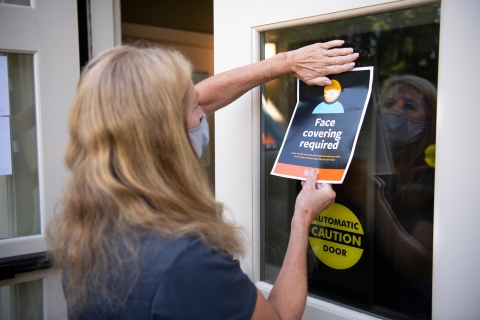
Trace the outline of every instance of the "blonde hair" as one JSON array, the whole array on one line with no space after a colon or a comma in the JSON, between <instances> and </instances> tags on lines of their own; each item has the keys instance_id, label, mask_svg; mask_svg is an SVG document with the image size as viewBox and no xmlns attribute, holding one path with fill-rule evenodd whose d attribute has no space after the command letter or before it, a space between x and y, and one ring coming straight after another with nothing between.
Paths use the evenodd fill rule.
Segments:
<instances>
[{"instance_id":1,"label":"blonde hair","mask_svg":"<svg viewBox=\"0 0 480 320\"><path fill-rule=\"evenodd\" d=\"M139 48L120 46L108 50L95 57L83 70L72 106L69 122L70 138L64 159L72 175L65 188L61 212L57 215L49 228L50 255L55 265L63 271L67 300L78 307L83 305L92 290L110 295L116 300L126 297L117 297L107 288L104 275L117 280L124 276L122 268L125 257L122 251L127 250L133 264L138 266L139 231L146 230L171 238L187 235L197 236L205 243L236 256L243 252L238 229L223 219L223 205L215 200L208 183L206 173L189 140L185 113L184 98L191 79L191 66L185 57L177 51L158 48ZM133 275L130 280L135 281L137 276Z\"/></svg>"},{"instance_id":2,"label":"blonde hair","mask_svg":"<svg viewBox=\"0 0 480 320\"><path fill-rule=\"evenodd\" d=\"M436 120L437 98L437 93L436 88L432 83L425 79L414 75L396 75L388 79L385 83L381 98L380 104L381 106L386 99L391 94L390 90L397 85L403 85L413 89L420 93L423 99L423 104L426 112L426 116L424 133L421 140L417 143L415 148L419 150L418 159L414 159L422 164L424 156L423 152L428 145L435 143L436 131ZM409 157L407 158L412 159L411 150L408 151Z\"/></svg>"},{"instance_id":3,"label":"blonde hair","mask_svg":"<svg viewBox=\"0 0 480 320\"><path fill-rule=\"evenodd\" d=\"M391 93L390 90L397 85L404 85L417 91L422 95L426 116L424 132L420 140L412 144L412 146L396 153L395 160L396 177L403 182L403 187L400 187L397 191L396 201L402 205L408 208L407 212L412 214L423 205L427 203L433 203L433 192L417 192L425 186L432 187L434 186L435 169L428 166L425 160L425 150L430 144L435 144L436 138L437 93L436 88L432 83L425 79L414 75L397 75L390 78L386 81L381 98L381 106Z\"/></svg>"}]
</instances>

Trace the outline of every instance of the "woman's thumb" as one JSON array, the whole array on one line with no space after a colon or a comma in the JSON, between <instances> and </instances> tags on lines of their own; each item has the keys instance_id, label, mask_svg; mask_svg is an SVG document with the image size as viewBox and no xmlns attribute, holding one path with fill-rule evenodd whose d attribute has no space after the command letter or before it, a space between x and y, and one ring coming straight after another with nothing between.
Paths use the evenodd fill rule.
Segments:
<instances>
[{"instance_id":1,"label":"woman's thumb","mask_svg":"<svg viewBox=\"0 0 480 320\"><path fill-rule=\"evenodd\" d=\"M317 170L311 169L309 173L309 175L306 180L306 185L310 187L315 188L315 185L317 181Z\"/></svg>"}]
</instances>

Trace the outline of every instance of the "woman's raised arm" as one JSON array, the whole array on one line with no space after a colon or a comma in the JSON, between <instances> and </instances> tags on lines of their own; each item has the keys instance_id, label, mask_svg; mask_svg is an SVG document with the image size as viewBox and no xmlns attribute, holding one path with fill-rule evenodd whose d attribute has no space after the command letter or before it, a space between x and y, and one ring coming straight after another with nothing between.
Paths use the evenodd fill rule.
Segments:
<instances>
[{"instance_id":1,"label":"woman's raised arm","mask_svg":"<svg viewBox=\"0 0 480 320\"><path fill-rule=\"evenodd\" d=\"M267 301L257 289L257 302L252 316L252 320L263 319L301 319L306 306L307 290L307 260L308 238L308 229L311 222L315 217L326 209L334 202L335 194L330 184L316 183L317 171L312 169L306 181L302 183L303 187L296 200L294 214L291 223L291 231L288 245L284 260L281 269L270 294Z\"/></svg>"},{"instance_id":2,"label":"woman's raised arm","mask_svg":"<svg viewBox=\"0 0 480 320\"><path fill-rule=\"evenodd\" d=\"M335 40L324 43L318 43L303 47L299 49L278 54L268 59L221 73L211 77L197 84L196 89L199 95L199 105L204 111L208 115L226 106L254 87L284 75L291 74L310 85L327 85L332 83L326 76L330 74L335 74L351 70L355 66L354 62L358 57L358 53L353 53L353 48L335 48L344 44L344 40Z\"/></svg>"}]
</instances>

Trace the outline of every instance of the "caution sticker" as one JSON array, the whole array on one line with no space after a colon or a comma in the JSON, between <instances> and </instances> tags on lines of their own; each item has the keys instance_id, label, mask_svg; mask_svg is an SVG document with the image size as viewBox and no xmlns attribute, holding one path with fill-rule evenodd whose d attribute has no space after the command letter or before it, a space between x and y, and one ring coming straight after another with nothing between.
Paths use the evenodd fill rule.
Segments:
<instances>
[{"instance_id":1,"label":"caution sticker","mask_svg":"<svg viewBox=\"0 0 480 320\"><path fill-rule=\"evenodd\" d=\"M434 144L430 144L425 150L425 156L424 161L425 159L426 164L432 168L435 168L435 159L436 145Z\"/></svg>"},{"instance_id":2,"label":"caution sticker","mask_svg":"<svg viewBox=\"0 0 480 320\"><path fill-rule=\"evenodd\" d=\"M318 259L328 266L335 269L347 269L355 265L362 256L364 248L364 231L358 219L351 210L340 204L334 203L326 210L319 215L311 222L309 230L309 242Z\"/></svg>"}]
</instances>

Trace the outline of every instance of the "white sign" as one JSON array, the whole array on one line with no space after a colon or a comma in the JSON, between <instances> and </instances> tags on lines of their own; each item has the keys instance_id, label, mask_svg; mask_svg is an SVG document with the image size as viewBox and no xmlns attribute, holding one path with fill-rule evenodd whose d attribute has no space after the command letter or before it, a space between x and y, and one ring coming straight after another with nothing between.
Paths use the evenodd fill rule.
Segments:
<instances>
[{"instance_id":1,"label":"white sign","mask_svg":"<svg viewBox=\"0 0 480 320\"><path fill-rule=\"evenodd\" d=\"M0 116L8 116L10 115L9 100L9 86L7 64L7 57L5 56L0 56Z\"/></svg>"},{"instance_id":2,"label":"white sign","mask_svg":"<svg viewBox=\"0 0 480 320\"><path fill-rule=\"evenodd\" d=\"M11 149L10 128L10 124L9 117L0 117L0 175L12 175L12 158Z\"/></svg>"}]
</instances>

